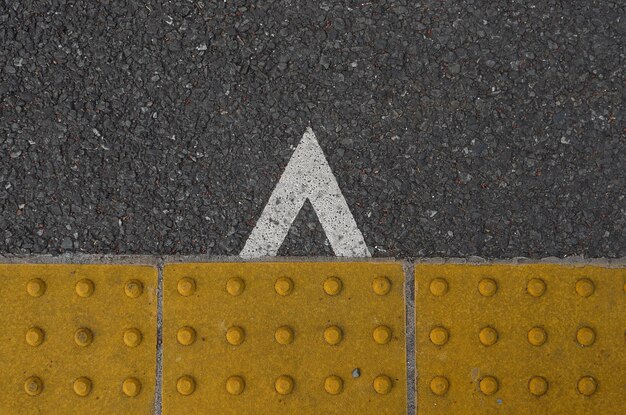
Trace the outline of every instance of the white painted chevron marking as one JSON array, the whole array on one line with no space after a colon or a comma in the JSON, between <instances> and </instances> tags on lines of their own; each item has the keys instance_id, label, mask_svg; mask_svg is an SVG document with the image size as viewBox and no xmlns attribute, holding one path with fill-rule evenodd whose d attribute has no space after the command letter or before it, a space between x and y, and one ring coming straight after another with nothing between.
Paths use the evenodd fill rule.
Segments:
<instances>
[{"instance_id":1,"label":"white painted chevron marking","mask_svg":"<svg viewBox=\"0 0 626 415\"><path fill-rule=\"evenodd\" d=\"M255 258L276 255L296 217L307 199L311 203L336 256L349 257L371 257L366 244L318 142L310 126L294 152L249 238L240 254L243 258Z\"/></svg>"}]
</instances>

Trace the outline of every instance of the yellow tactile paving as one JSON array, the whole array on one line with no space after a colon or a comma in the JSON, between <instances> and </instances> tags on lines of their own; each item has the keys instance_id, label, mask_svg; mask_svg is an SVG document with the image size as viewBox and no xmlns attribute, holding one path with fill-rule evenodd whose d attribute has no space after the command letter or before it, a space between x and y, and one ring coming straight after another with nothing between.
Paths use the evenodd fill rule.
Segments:
<instances>
[{"instance_id":1,"label":"yellow tactile paving","mask_svg":"<svg viewBox=\"0 0 626 415\"><path fill-rule=\"evenodd\" d=\"M227 263L166 265L164 275L164 330L163 411L164 415L198 413L198 408L210 408L210 414L340 414L351 413L406 414L405 310L403 292L403 270L399 264L318 262L314 263Z\"/></svg>"},{"instance_id":2,"label":"yellow tactile paving","mask_svg":"<svg viewBox=\"0 0 626 415\"><path fill-rule=\"evenodd\" d=\"M626 405L626 270L586 266L536 265L443 265L417 264L415 270L416 353L417 377L417 413L425 414L625 414Z\"/></svg>"},{"instance_id":3,"label":"yellow tactile paving","mask_svg":"<svg viewBox=\"0 0 626 415\"><path fill-rule=\"evenodd\" d=\"M157 275L155 268L140 266L102 265L0 265L0 359L1 364L0 385L0 414L153 414L156 359L156 297Z\"/></svg>"}]
</instances>

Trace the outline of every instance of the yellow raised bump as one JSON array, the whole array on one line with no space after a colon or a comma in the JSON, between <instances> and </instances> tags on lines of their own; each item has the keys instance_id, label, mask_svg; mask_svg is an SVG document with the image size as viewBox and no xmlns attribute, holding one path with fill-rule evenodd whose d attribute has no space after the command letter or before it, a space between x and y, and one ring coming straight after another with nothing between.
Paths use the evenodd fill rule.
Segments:
<instances>
[{"instance_id":1,"label":"yellow raised bump","mask_svg":"<svg viewBox=\"0 0 626 415\"><path fill-rule=\"evenodd\" d=\"M77 281L75 285L75 291L78 296L85 298L90 297L94 293L95 287L94 282L89 279L82 279Z\"/></svg>"},{"instance_id":2,"label":"yellow raised bump","mask_svg":"<svg viewBox=\"0 0 626 415\"><path fill-rule=\"evenodd\" d=\"M124 380L122 384L122 390L124 394L129 397L134 397L138 396L141 391L142 386L140 381L137 378L131 377Z\"/></svg>"},{"instance_id":3,"label":"yellow raised bump","mask_svg":"<svg viewBox=\"0 0 626 415\"><path fill-rule=\"evenodd\" d=\"M188 346L194 343L196 339L196 333L195 329L189 326L186 326L179 329L177 333L177 340L180 345Z\"/></svg>"},{"instance_id":4,"label":"yellow raised bump","mask_svg":"<svg viewBox=\"0 0 626 415\"><path fill-rule=\"evenodd\" d=\"M596 392L597 386L597 382L592 376L586 376L579 379L577 386L579 393L586 396L591 396Z\"/></svg>"},{"instance_id":5,"label":"yellow raised bump","mask_svg":"<svg viewBox=\"0 0 626 415\"><path fill-rule=\"evenodd\" d=\"M529 343L535 346L541 346L546 342L548 337L547 333L543 328L539 327L534 327L529 330L527 337Z\"/></svg>"},{"instance_id":6,"label":"yellow raised bump","mask_svg":"<svg viewBox=\"0 0 626 415\"><path fill-rule=\"evenodd\" d=\"M391 289L391 282L388 277L383 276L374 278L372 282L372 289L374 293L380 296L387 295Z\"/></svg>"},{"instance_id":7,"label":"yellow raised bump","mask_svg":"<svg viewBox=\"0 0 626 415\"><path fill-rule=\"evenodd\" d=\"M485 327L479 331L479 339L481 343L485 346L491 346L495 344L497 342L498 338L498 334L496 330L494 328L490 327Z\"/></svg>"},{"instance_id":8,"label":"yellow raised bump","mask_svg":"<svg viewBox=\"0 0 626 415\"><path fill-rule=\"evenodd\" d=\"M449 333L447 329L443 327L436 327L431 330L429 337L431 342L437 346L441 346L447 343L449 338Z\"/></svg>"},{"instance_id":9,"label":"yellow raised bump","mask_svg":"<svg viewBox=\"0 0 626 415\"><path fill-rule=\"evenodd\" d=\"M137 347L142 341L143 337L141 331L136 328L130 328L125 331L123 335L123 340L125 345L129 347Z\"/></svg>"},{"instance_id":10,"label":"yellow raised bump","mask_svg":"<svg viewBox=\"0 0 626 415\"><path fill-rule=\"evenodd\" d=\"M136 279L132 279L127 281L124 287L124 291L127 297L132 298L138 298L143 292L143 283L140 281Z\"/></svg>"},{"instance_id":11,"label":"yellow raised bump","mask_svg":"<svg viewBox=\"0 0 626 415\"><path fill-rule=\"evenodd\" d=\"M595 290L595 286L592 280L587 278L583 278L576 281L575 289L578 295L582 297L589 297L593 294Z\"/></svg>"},{"instance_id":12,"label":"yellow raised bump","mask_svg":"<svg viewBox=\"0 0 626 415\"><path fill-rule=\"evenodd\" d=\"M38 346L42 344L45 338L45 333L41 328L37 327L30 327L27 331L25 336L27 344L34 347Z\"/></svg>"},{"instance_id":13,"label":"yellow raised bump","mask_svg":"<svg viewBox=\"0 0 626 415\"><path fill-rule=\"evenodd\" d=\"M196 283L194 279L187 277L183 277L178 281L177 286L177 290L180 295L185 297L190 296L195 293L196 289Z\"/></svg>"},{"instance_id":14,"label":"yellow raised bump","mask_svg":"<svg viewBox=\"0 0 626 415\"><path fill-rule=\"evenodd\" d=\"M577 331L576 336L577 342L582 346L591 346L595 341L595 332L592 328L588 327L582 327Z\"/></svg>"},{"instance_id":15,"label":"yellow raised bump","mask_svg":"<svg viewBox=\"0 0 626 415\"><path fill-rule=\"evenodd\" d=\"M544 377L540 376L534 376L529 380L528 387L529 391L532 395L539 396L544 396L548 389L548 382Z\"/></svg>"},{"instance_id":16,"label":"yellow raised bump","mask_svg":"<svg viewBox=\"0 0 626 415\"><path fill-rule=\"evenodd\" d=\"M74 381L73 386L73 390L75 394L81 397L85 397L91 393L92 387L92 382L89 378L85 377L80 377Z\"/></svg>"},{"instance_id":17,"label":"yellow raised bump","mask_svg":"<svg viewBox=\"0 0 626 415\"><path fill-rule=\"evenodd\" d=\"M290 344L293 342L294 338L294 333L293 329L288 326L282 326L278 328L277 328L275 332L275 340L280 344L285 345Z\"/></svg>"},{"instance_id":18,"label":"yellow raised bump","mask_svg":"<svg viewBox=\"0 0 626 415\"><path fill-rule=\"evenodd\" d=\"M483 378L482 378L479 383L479 388L482 393L486 395L492 395L496 392L497 392L499 386L496 378L492 376L487 376Z\"/></svg>"},{"instance_id":19,"label":"yellow raised bump","mask_svg":"<svg viewBox=\"0 0 626 415\"><path fill-rule=\"evenodd\" d=\"M343 389L343 381L341 377L335 375L331 375L326 378L324 382L324 388L327 393L333 395L337 395L341 393Z\"/></svg>"},{"instance_id":20,"label":"yellow raised bump","mask_svg":"<svg viewBox=\"0 0 626 415\"><path fill-rule=\"evenodd\" d=\"M186 396L191 395L195 391L196 387L195 379L189 375L185 375L178 378L176 385L177 390L181 395Z\"/></svg>"},{"instance_id":21,"label":"yellow raised bump","mask_svg":"<svg viewBox=\"0 0 626 415\"><path fill-rule=\"evenodd\" d=\"M234 326L229 328L228 329L226 333L226 338L229 344L234 345L239 345L244 342L245 336L245 334L244 329L238 326Z\"/></svg>"},{"instance_id":22,"label":"yellow raised bump","mask_svg":"<svg viewBox=\"0 0 626 415\"><path fill-rule=\"evenodd\" d=\"M340 343L342 341L343 337L343 332L340 327L333 325L334 326L327 327L324 332L324 338L327 343L331 345L336 345Z\"/></svg>"},{"instance_id":23,"label":"yellow raised bump","mask_svg":"<svg viewBox=\"0 0 626 415\"><path fill-rule=\"evenodd\" d=\"M24 389L27 394L31 396L35 396L40 394L43 390L43 382L38 376L32 376L25 380Z\"/></svg>"},{"instance_id":24,"label":"yellow raised bump","mask_svg":"<svg viewBox=\"0 0 626 415\"><path fill-rule=\"evenodd\" d=\"M29 281L26 286L26 290L31 297L40 297L45 293L47 288L46 283L42 279L38 278L34 278Z\"/></svg>"},{"instance_id":25,"label":"yellow raised bump","mask_svg":"<svg viewBox=\"0 0 626 415\"><path fill-rule=\"evenodd\" d=\"M291 278L286 277L282 277L278 279L277 279L275 283L275 290L278 294L282 296L286 296L290 294L293 290L294 288L294 284Z\"/></svg>"},{"instance_id":26,"label":"yellow raised bump","mask_svg":"<svg viewBox=\"0 0 626 415\"><path fill-rule=\"evenodd\" d=\"M342 282L339 278L335 277L329 277L324 281L323 288L326 294L333 296L337 295L341 292L342 288Z\"/></svg>"},{"instance_id":27,"label":"yellow raised bump","mask_svg":"<svg viewBox=\"0 0 626 415\"><path fill-rule=\"evenodd\" d=\"M448 286L448 282L443 278L436 278L431 281L429 288L430 288L430 290L431 294L438 297L444 296L448 291L449 287Z\"/></svg>"},{"instance_id":28,"label":"yellow raised bump","mask_svg":"<svg viewBox=\"0 0 626 415\"><path fill-rule=\"evenodd\" d=\"M435 395L442 396L446 394L449 388L449 382L447 378L443 376L436 376L431 380L430 385L431 390Z\"/></svg>"},{"instance_id":29,"label":"yellow raised bump","mask_svg":"<svg viewBox=\"0 0 626 415\"><path fill-rule=\"evenodd\" d=\"M383 325L376 327L373 332L373 337L376 343L381 345L389 343L392 337L392 332L390 328L384 325Z\"/></svg>"},{"instance_id":30,"label":"yellow raised bump","mask_svg":"<svg viewBox=\"0 0 626 415\"><path fill-rule=\"evenodd\" d=\"M276 379L275 384L275 389L279 394L284 395L288 395L293 391L294 387L294 379L287 375L281 375Z\"/></svg>"},{"instance_id":31,"label":"yellow raised bump","mask_svg":"<svg viewBox=\"0 0 626 415\"><path fill-rule=\"evenodd\" d=\"M393 385L393 383L390 377L386 375L379 375L374 378L373 385L374 389L378 394L385 395L391 392Z\"/></svg>"},{"instance_id":32,"label":"yellow raised bump","mask_svg":"<svg viewBox=\"0 0 626 415\"><path fill-rule=\"evenodd\" d=\"M480 294L485 297L491 297L495 295L497 291L497 284L495 280L491 278L484 278L479 282L478 289Z\"/></svg>"},{"instance_id":33,"label":"yellow raised bump","mask_svg":"<svg viewBox=\"0 0 626 415\"><path fill-rule=\"evenodd\" d=\"M228 293L232 296L239 296L244 292L245 288L245 283L242 278L236 277L235 277L228 279L228 280L226 284L226 289Z\"/></svg>"},{"instance_id":34,"label":"yellow raised bump","mask_svg":"<svg viewBox=\"0 0 626 415\"><path fill-rule=\"evenodd\" d=\"M239 395L244 392L245 386L245 382L243 378L239 376L232 376L227 379L226 384L226 389L229 394L234 395Z\"/></svg>"},{"instance_id":35,"label":"yellow raised bump","mask_svg":"<svg viewBox=\"0 0 626 415\"><path fill-rule=\"evenodd\" d=\"M91 344L93 340L93 332L88 328L80 328L75 332L74 336L74 340L77 345L81 347L85 347Z\"/></svg>"},{"instance_id":36,"label":"yellow raised bump","mask_svg":"<svg viewBox=\"0 0 626 415\"><path fill-rule=\"evenodd\" d=\"M528 281L527 287L527 291L531 296L536 297L541 297L544 293L546 290L546 284L543 279L537 278L533 278Z\"/></svg>"}]
</instances>

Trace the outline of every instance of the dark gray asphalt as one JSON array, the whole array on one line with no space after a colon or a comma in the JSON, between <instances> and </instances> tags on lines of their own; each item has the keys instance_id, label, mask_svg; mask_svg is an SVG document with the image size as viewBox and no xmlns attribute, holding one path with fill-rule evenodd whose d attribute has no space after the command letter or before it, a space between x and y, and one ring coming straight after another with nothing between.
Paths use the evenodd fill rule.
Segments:
<instances>
[{"instance_id":1,"label":"dark gray asphalt","mask_svg":"<svg viewBox=\"0 0 626 415\"><path fill-rule=\"evenodd\" d=\"M561 256L618 257L626 255L626 124L624 118L625 83L626 7L624 1L468 1L225 1L44 1L2 1L0 12L0 253L181 253L238 254L307 125L312 125L373 256ZM280 253L302 255L331 253L310 205L300 215Z\"/></svg>"}]
</instances>

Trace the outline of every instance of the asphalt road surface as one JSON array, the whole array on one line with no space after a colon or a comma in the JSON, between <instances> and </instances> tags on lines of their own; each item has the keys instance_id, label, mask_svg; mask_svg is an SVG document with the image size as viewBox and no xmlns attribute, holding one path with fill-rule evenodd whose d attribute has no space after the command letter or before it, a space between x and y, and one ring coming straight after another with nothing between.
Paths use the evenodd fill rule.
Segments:
<instances>
[{"instance_id":1,"label":"asphalt road surface","mask_svg":"<svg viewBox=\"0 0 626 415\"><path fill-rule=\"evenodd\" d=\"M2 1L0 12L0 254L81 252L88 253L192 254L237 255L243 247L306 128L311 125L373 257L483 256L488 258L565 256L618 257L626 256L626 124L624 118L626 51L626 4L622 1L479 1L475 0L338 2L328 1L44 1ZM333 255L311 205L306 203L278 253L282 255Z\"/></svg>"}]
</instances>

